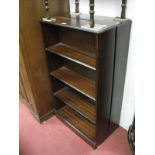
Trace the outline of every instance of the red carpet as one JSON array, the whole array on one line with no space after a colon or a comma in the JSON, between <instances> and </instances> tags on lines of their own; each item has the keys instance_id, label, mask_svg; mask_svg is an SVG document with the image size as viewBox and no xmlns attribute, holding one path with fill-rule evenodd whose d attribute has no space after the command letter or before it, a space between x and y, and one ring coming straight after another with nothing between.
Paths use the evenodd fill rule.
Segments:
<instances>
[{"instance_id":1,"label":"red carpet","mask_svg":"<svg viewBox=\"0 0 155 155\"><path fill-rule=\"evenodd\" d=\"M106 141L95 150L93 149L79 137L73 132L54 116L50 119L44 124L39 124L33 117L27 108L22 104L20 104L20 155L132 155L128 144L127 137L127 132L123 129L122 128L118 128Z\"/></svg>"}]
</instances>

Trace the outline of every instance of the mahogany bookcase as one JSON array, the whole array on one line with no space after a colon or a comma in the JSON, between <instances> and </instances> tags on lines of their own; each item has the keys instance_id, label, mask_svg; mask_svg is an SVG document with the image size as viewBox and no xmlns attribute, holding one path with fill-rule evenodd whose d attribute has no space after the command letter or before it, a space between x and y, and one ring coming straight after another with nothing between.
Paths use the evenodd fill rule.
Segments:
<instances>
[{"instance_id":1,"label":"mahogany bookcase","mask_svg":"<svg viewBox=\"0 0 155 155\"><path fill-rule=\"evenodd\" d=\"M94 28L84 28L83 26L90 24L89 16L81 14L77 16L73 15L71 17L53 16L57 20L53 22L45 21L41 21L42 28L43 32L45 49L47 57L49 69L49 74L51 78L52 92L51 92L53 96L56 110L56 116L67 125L94 148L101 144L118 126L120 117L123 93L126 69L131 24L131 20L99 16L94 16L94 25L105 25L99 31Z\"/></svg>"}]
</instances>

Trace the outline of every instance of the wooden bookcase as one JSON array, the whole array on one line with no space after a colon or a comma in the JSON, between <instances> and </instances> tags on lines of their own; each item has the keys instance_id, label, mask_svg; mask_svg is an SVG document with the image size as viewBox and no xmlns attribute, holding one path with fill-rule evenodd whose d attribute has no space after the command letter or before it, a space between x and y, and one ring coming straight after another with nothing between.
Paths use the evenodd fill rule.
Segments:
<instances>
[{"instance_id":1,"label":"wooden bookcase","mask_svg":"<svg viewBox=\"0 0 155 155\"><path fill-rule=\"evenodd\" d=\"M55 16L56 20L55 22L50 22L42 21L41 23L43 32L45 48L49 66L49 74L51 78L52 92L51 92L54 98L54 102L56 107L56 116L82 137L87 142L94 147L98 146L104 140L118 127L122 102L123 91L128 51L131 20L119 20L115 18L95 16L95 24L102 24L107 26L98 32L93 29L87 29L80 27L89 23L88 17L81 14L79 18L73 16L69 18L65 17Z\"/></svg>"}]
</instances>

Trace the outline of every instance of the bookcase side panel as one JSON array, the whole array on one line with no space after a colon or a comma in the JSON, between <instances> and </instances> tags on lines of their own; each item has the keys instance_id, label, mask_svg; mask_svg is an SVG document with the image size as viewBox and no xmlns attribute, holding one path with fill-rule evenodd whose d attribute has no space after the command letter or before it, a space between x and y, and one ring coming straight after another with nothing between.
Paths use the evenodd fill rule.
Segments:
<instances>
[{"instance_id":1,"label":"bookcase side panel","mask_svg":"<svg viewBox=\"0 0 155 155\"><path fill-rule=\"evenodd\" d=\"M97 56L97 118L96 135L97 145L99 145L109 134L109 127L110 121L109 123L110 118L111 106L111 99L112 91L113 75L114 59L115 43L115 39L116 29L112 29L108 31L97 36L97 47L98 51Z\"/></svg>"}]
</instances>

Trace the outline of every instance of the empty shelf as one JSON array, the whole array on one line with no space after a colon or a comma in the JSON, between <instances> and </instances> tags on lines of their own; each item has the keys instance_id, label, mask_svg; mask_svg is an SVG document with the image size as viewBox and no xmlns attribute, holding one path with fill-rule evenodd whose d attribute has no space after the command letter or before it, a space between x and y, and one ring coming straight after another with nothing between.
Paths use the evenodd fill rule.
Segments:
<instances>
[{"instance_id":1,"label":"empty shelf","mask_svg":"<svg viewBox=\"0 0 155 155\"><path fill-rule=\"evenodd\" d=\"M90 121L95 124L96 115L96 111L95 104L89 103L90 102L79 95L68 88L64 88L58 91L54 94L55 96L66 104L73 109L79 113Z\"/></svg>"},{"instance_id":2,"label":"empty shelf","mask_svg":"<svg viewBox=\"0 0 155 155\"><path fill-rule=\"evenodd\" d=\"M95 101L96 101L96 93L95 82L86 78L75 72L71 70L66 68L67 67L62 67L56 70L51 73L50 74L54 77L58 79L74 89L78 91L88 97Z\"/></svg>"},{"instance_id":3,"label":"empty shelf","mask_svg":"<svg viewBox=\"0 0 155 155\"><path fill-rule=\"evenodd\" d=\"M48 51L55 54L67 59L75 62L79 64L94 70L96 70L96 61L95 57L90 56L79 50L71 46L67 45L63 43L58 43L58 44L51 46L45 49Z\"/></svg>"},{"instance_id":4,"label":"empty shelf","mask_svg":"<svg viewBox=\"0 0 155 155\"><path fill-rule=\"evenodd\" d=\"M76 112L66 105L67 106L65 106L57 111L57 114L58 118L59 118L77 132L84 138L91 143L95 144L95 126L86 119Z\"/></svg>"}]
</instances>

